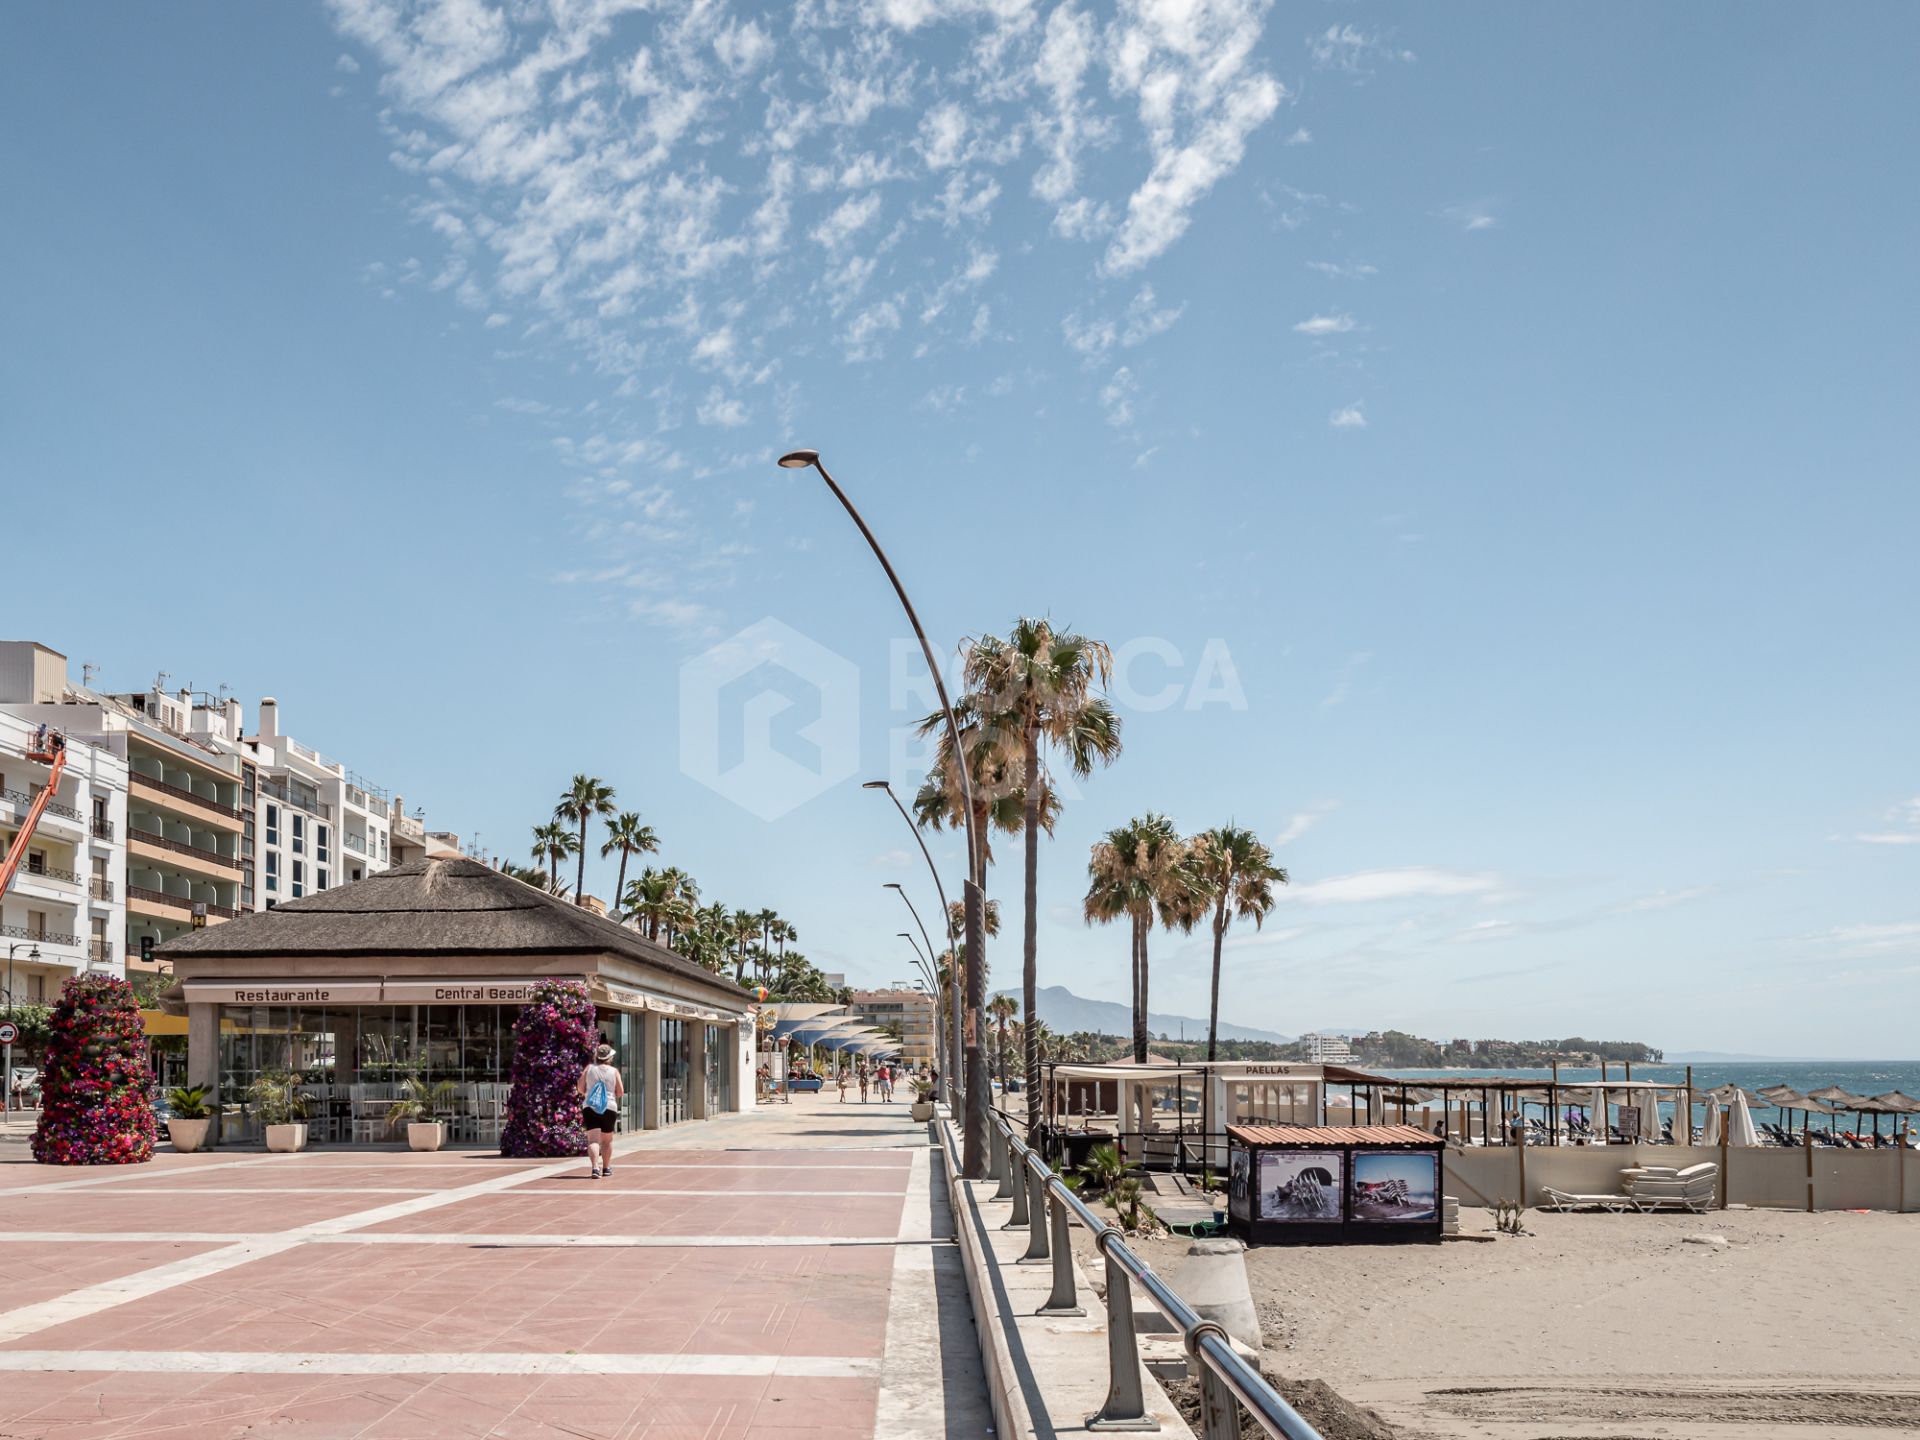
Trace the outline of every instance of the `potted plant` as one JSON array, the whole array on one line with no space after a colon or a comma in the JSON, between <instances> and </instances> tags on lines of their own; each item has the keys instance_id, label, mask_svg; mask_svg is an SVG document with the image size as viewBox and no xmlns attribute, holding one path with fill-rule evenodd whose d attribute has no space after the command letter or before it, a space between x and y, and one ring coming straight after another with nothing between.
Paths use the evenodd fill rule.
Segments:
<instances>
[{"instance_id":1,"label":"potted plant","mask_svg":"<svg viewBox=\"0 0 1920 1440\"><path fill-rule=\"evenodd\" d=\"M925 1122L933 1118L935 1111L935 1085L931 1079L917 1078L913 1081L914 1099L910 1112L913 1122Z\"/></svg>"},{"instance_id":2,"label":"potted plant","mask_svg":"<svg viewBox=\"0 0 1920 1440\"><path fill-rule=\"evenodd\" d=\"M247 1089L247 1099L255 1116L263 1126L268 1151L286 1153L303 1149L307 1141L306 1100L298 1091L298 1078L288 1072L267 1072L258 1077Z\"/></svg>"},{"instance_id":3,"label":"potted plant","mask_svg":"<svg viewBox=\"0 0 1920 1440\"><path fill-rule=\"evenodd\" d=\"M210 1087L202 1085L173 1088L166 1092L166 1101L170 1112L167 1122L169 1137L176 1151L182 1153L193 1153L203 1148L212 1120L212 1107L208 1099Z\"/></svg>"},{"instance_id":4,"label":"potted plant","mask_svg":"<svg viewBox=\"0 0 1920 1440\"><path fill-rule=\"evenodd\" d=\"M455 1087L451 1079L430 1083L414 1075L403 1082L402 1094L389 1108L387 1119L389 1127L405 1122L410 1149L422 1151L436 1151L444 1144L446 1126L439 1117L450 1111Z\"/></svg>"}]
</instances>

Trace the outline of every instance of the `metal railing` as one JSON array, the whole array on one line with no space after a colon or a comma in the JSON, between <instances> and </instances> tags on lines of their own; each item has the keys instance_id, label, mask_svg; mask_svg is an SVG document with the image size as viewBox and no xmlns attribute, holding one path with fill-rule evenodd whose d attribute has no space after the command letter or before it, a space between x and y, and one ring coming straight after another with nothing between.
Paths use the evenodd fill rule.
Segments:
<instances>
[{"instance_id":1,"label":"metal railing","mask_svg":"<svg viewBox=\"0 0 1920 1440\"><path fill-rule=\"evenodd\" d=\"M95 963L110 964L114 954L111 942L103 939L90 939L90 958Z\"/></svg>"},{"instance_id":2,"label":"metal railing","mask_svg":"<svg viewBox=\"0 0 1920 1440\"><path fill-rule=\"evenodd\" d=\"M350 833L342 832L340 838L342 845L348 850L363 855L367 854L368 850L365 842Z\"/></svg>"},{"instance_id":3,"label":"metal railing","mask_svg":"<svg viewBox=\"0 0 1920 1440\"><path fill-rule=\"evenodd\" d=\"M8 789L0 792L0 798L24 810L32 805L44 787L36 787L31 793ZM80 812L76 807L54 800L49 800L43 813L78 822L81 818Z\"/></svg>"},{"instance_id":4,"label":"metal railing","mask_svg":"<svg viewBox=\"0 0 1920 1440\"><path fill-rule=\"evenodd\" d=\"M30 859L23 873L30 878L47 880L77 886L80 882L79 873L71 869L43 864L36 867Z\"/></svg>"},{"instance_id":5,"label":"metal railing","mask_svg":"<svg viewBox=\"0 0 1920 1440\"><path fill-rule=\"evenodd\" d=\"M0 925L0 936L9 938L63 946L78 946L78 938L74 933L31 929L26 925Z\"/></svg>"},{"instance_id":6,"label":"metal railing","mask_svg":"<svg viewBox=\"0 0 1920 1440\"><path fill-rule=\"evenodd\" d=\"M1014 1202L1008 1228L1027 1227L1028 1247L1021 1261L1051 1260L1053 1287L1041 1315L1084 1315L1079 1303L1070 1228L1075 1218L1089 1231L1105 1262L1109 1389L1099 1412L1088 1421L1088 1429L1154 1428L1146 1408L1132 1302L1132 1286L1137 1283L1180 1335L1198 1376L1202 1413L1199 1431L1204 1440L1239 1440L1243 1408L1267 1434L1286 1440L1322 1440L1319 1434L1234 1347L1220 1324L1202 1317L1125 1244L1121 1231L1096 1215L1016 1133L1005 1116L996 1111L989 1115L989 1178L1000 1182L995 1198Z\"/></svg>"},{"instance_id":7,"label":"metal railing","mask_svg":"<svg viewBox=\"0 0 1920 1440\"><path fill-rule=\"evenodd\" d=\"M114 898L115 887L113 881L103 878L95 877L90 880L90 891L92 898L106 902L111 902Z\"/></svg>"},{"instance_id":8,"label":"metal railing","mask_svg":"<svg viewBox=\"0 0 1920 1440\"><path fill-rule=\"evenodd\" d=\"M243 868L242 863L237 857L186 842L179 841L134 827L130 827L128 837L130 842L147 844L233 869Z\"/></svg>"},{"instance_id":9,"label":"metal railing","mask_svg":"<svg viewBox=\"0 0 1920 1440\"><path fill-rule=\"evenodd\" d=\"M235 918L239 912L235 909L215 902L197 901L188 896L159 891L131 884L126 887L129 904L139 902L151 905L162 905L191 911L196 905L204 905L208 914L225 918Z\"/></svg>"},{"instance_id":10,"label":"metal railing","mask_svg":"<svg viewBox=\"0 0 1920 1440\"><path fill-rule=\"evenodd\" d=\"M111 841L114 837L114 827L112 821L96 818L91 823L92 835L96 838Z\"/></svg>"}]
</instances>

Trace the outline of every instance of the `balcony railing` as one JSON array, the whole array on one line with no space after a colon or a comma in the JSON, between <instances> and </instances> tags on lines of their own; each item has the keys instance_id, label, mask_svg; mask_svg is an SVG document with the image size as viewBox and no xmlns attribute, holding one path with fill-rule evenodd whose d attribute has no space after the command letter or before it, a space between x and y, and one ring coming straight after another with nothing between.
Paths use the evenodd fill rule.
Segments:
<instances>
[{"instance_id":1,"label":"balcony railing","mask_svg":"<svg viewBox=\"0 0 1920 1440\"><path fill-rule=\"evenodd\" d=\"M136 828L131 828L128 836L130 843L144 843L237 870L243 868L242 863L238 858L198 846L174 840Z\"/></svg>"},{"instance_id":2,"label":"balcony railing","mask_svg":"<svg viewBox=\"0 0 1920 1440\"><path fill-rule=\"evenodd\" d=\"M191 911L195 905L204 905L208 915L233 919L239 912L233 908L212 902L196 901L190 897L129 885L127 891L129 903L143 902L150 905L163 905Z\"/></svg>"},{"instance_id":3,"label":"balcony railing","mask_svg":"<svg viewBox=\"0 0 1920 1440\"><path fill-rule=\"evenodd\" d=\"M37 790L30 793L11 789L0 791L0 799L23 810L31 806L41 791ZM81 817L78 808L56 801L49 801L44 812L63 818L78 821Z\"/></svg>"},{"instance_id":4,"label":"balcony railing","mask_svg":"<svg viewBox=\"0 0 1920 1440\"><path fill-rule=\"evenodd\" d=\"M92 821L91 829L93 837L100 839L110 841L114 838L115 828L111 821L97 818Z\"/></svg>"},{"instance_id":5,"label":"balcony railing","mask_svg":"<svg viewBox=\"0 0 1920 1440\"><path fill-rule=\"evenodd\" d=\"M106 939L91 939L89 947L91 960L95 963L110 964L114 955L112 943Z\"/></svg>"},{"instance_id":6,"label":"balcony railing","mask_svg":"<svg viewBox=\"0 0 1920 1440\"><path fill-rule=\"evenodd\" d=\"M368 855L368 850L365 842L349 833L343 833L340 837L341 841L345 848L361 855Z\"/></svg>"},{"instance_id":7,"label":"balcony railing","mask_svg":"<svg viewBox=\"0 0 1920 1440\"><path fill-rule=\"evenodd\" d=\"M319 799L317 794L295 791L283 785L267 780L261 784L262 793L269 798L324 819L331 819L331 807Z\"/></svg>"},{"instance_id":8,"label":"balcony railing","mask_svg":"<svg viewBox=\"0 0 1920 1440\"><path fill-rule=\"evenodd\" d=\"M90 891L92 898L110 903L115 897L115 884L110 880L95 877L91 880Z\"/></svg>"},{"instance_id":9,"label":"balcony railing","mask_svg":"<svg viewBox=\"0 0 1920 1440\"><path fill-rule=\"evenodd\" d=\"M44 879L66 884L76 885L80 884L80 875L71 869L47 865L34 866L30 858L24 874L30 878Z\"/></svg>"},{"instance_id":10,"label":"balcony railing","mask_svg":"<svg viewBox=\"0 0 1920 1440\"><path fill-rule=\"evenodd\" d=\"M240 811L217 800L137 771L130 771L130 781L214 813L233 820L240 819Z\"/></svg>"},{"instance_id":11,"label":"balcony railing","mask_svg":"<svg viewBox=\"0 0 1920 1440\"><path fill-rule=\"evenodd\" d=\"M72 933L51 931L34 931L25 926L17 925L0 925L0 935L8 938L64 946L74 946L78 944L78 937Z\"/></svg>"}]
</instances>

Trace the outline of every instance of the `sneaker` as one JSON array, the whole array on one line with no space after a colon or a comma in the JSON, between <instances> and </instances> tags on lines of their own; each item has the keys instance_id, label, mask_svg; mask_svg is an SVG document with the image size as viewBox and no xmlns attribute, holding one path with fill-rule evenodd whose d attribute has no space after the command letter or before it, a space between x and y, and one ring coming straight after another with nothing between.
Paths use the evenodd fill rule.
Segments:
<instances>
[{"instance_id":1,"label":"sneaker","mask_svg":"<svg viewBox=\"0 0 1920 1440\"><path fill-rule=\"evenodd\" d=\"M590 1178L598 1180L601 1177L602 1172L596 1168L590 1171Z\"/></svg>"},{"instance_id":2,"label":"sneaker","mask_svg":"<svg viewBox=\"0 0 1920 1440\"><path fill-rule=\"evenodd\" d=\"M610 1176L612 1172L612 1168L610 1164L604 1165L601 1172L603 1176Z\"/></svg>"}]
</instances>

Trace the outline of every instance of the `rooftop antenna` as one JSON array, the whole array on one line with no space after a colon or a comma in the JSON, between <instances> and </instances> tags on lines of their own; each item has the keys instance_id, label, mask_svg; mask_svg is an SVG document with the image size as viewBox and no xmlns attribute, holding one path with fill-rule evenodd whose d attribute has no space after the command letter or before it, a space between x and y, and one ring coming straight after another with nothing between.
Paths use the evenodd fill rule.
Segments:
<instances>
[{"instance_id":1,"label":"rooftop antenna","mask_svg":"<svg viewBox=\"0 0 1920 1440\"><path fill-rule=\"evenodd\" d=\"M220 682L217 688L217 698L221 706L224 706L231 688L227 682Z\"/></svg>"},{"instance_id":2,"label":"rooftop antenna","mask_svg":"<svg viewBox=\"0 0 1920 1440\"><path fill-rule=\"evenodd\" d=\"M158 672L154 685L154 691L164 693L171 678L170 672L163 671Z\"/></svg>"},{"instance_id":3,"label":"rooftop antenna","mask_svg":"<svg viewBox=\"0 0 1920 1440\"><path fill-rule=\"evenodd\" d=\"M94 662L82 662L82 674L83 688L91 688L95 675L99 668Z\"/></svg>"}]
</instances>

